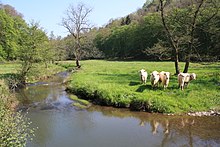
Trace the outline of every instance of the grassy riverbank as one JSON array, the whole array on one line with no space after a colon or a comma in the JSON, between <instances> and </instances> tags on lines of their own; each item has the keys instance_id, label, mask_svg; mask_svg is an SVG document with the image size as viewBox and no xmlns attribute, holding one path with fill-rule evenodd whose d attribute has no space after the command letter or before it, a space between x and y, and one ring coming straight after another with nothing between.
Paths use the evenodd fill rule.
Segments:
<instances>
[{"instance_id":1,"label":"grassy riverbank","mask_svg":"<svg viewBox=\"0 0 220 147\"><path fill-rule=\"evenodd\" d=\"M206 111L212 109L220 110L220 75L219 71L220 67L220 63L192 63L190 66L189 72L195 72L197 75L197 80L191 82L188 88L183 91L178 89L177 78L174 74L174 64L171 62L128 62L106 61L89 60L91 61L81 61L82 68L71 76L71 80L68 85L68 90L73 93L78 95L85 99L91 99L92 101L101 105L106 105L118 107L128 107L133 110L143 110L152 112L169 113L180 113L200 111ZM162 71L167 71L171 72L171 77L168 89L164 90L162 88L152 89L150 84L149 75L146 85L140 83L138 72L142 68L147 70L148 76L153 70ZM184 63L180 63L181 68L183 68ZM66 65L71 63L62 63Z\"/></svg>"},{"instance_id":2,"label":"grassy riverbank","mask_svg":"<svg viewBox=\"0 0 220 147\"><path fill-rule=\"evenodd\" d=\"M28 78L27 82L31 82L29 83L35 82L42 79L45 79L51 76L56 73L61 72L59 71L64 71L65 69L64 67L58 66L54 64L48 64L48 66L46 69L45 64L34 64L33 68L31 70L28 74ZM16 78L17 73L19 73L19 70L22 64L14 62L16 63L6 63L0 64L0 79L5 79Z\"/></svg>"}]
</instances>

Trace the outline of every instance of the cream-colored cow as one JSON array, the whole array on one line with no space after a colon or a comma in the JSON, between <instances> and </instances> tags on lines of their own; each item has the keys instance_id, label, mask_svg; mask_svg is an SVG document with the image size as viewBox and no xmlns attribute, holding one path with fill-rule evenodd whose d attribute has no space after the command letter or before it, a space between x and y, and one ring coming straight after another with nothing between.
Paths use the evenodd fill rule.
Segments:
<instances>
[{"instance_id":1,"label":"cream-colored cow","mask_svg":"<svg viewBox=\"0 0 220 147\"><path fill-rule=\"evenodd\" d=\"M142 69L139 71L139 75L140 77L141 83L146 84L148 74L147 73L144 69Z\"/></svg>"},{"instance_id":2,"label":"cream-colored cow","mask_svg":"<svg viewBox=\"0 0 220 147\"><path fill-rule=\"evenodd\" d=\"M170 77L170 73L169 72L165 72L163 71L159 73L159 81L162 85L164 89L168 87Z\"/></svg>"},{"instance_id":3,"label":"cream-colored cow","mask_svg":"<svg viewBox=\"0 0 220 147\"><path fill-rule=\"evenodd\" d=\"M196 78L196 74L194 73L189 74L191 73L179 73L178 76L179 89L180 87L182 91L184 88L185 87L187 87L190 81L197 79Z\"/></svg>"},{"instance_id":4,"label":"cream-colored cow","mask_svg":"<svg viewBox=\"0 0 220 147\"><path fill-rule=\"evenodd\" d=\"M159 73L157 71L153 71L151 74L151 79L150 77L151 81L151 84L153 88L158 86L159 80Z\"/></svg>"}]
</instances>

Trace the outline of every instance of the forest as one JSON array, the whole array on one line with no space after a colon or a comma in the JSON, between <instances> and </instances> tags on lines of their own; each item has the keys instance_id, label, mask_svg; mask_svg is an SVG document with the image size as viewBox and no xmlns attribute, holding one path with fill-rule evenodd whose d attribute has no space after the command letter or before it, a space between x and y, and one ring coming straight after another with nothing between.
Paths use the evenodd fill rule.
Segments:
<instances>
[{"instance_id":1,"label":"forest","mask_svg":"<svg viewBox=\"0 0 220 147\"><path fill-rule=\"evenodd\" d=\"M172 61L174 57L174 53L165 29L161 20L161 9L160 2L157 0L152 1L146 1L142 8L126 16L115 19L110 19L108 23L101 27L94 27L87 31L80 32L83 37L81 39L81 46L80 59L97 59L130 60L163 61ZM63 38L59 36L55 36L52 31L48 35L38 22L33 21L28 25L24 20L22 14L16 11L12 6L1 4L0 17L0 34L1 38L0 43L0 61L28 60L31 62L45 62L70 59L74 59L75 57L73 50L76 44L72 35L69 35ZM192 21L196 7L196 1L192 6L191 1L187 0L183 1L179 0L168 0L165 5L165 20L178 49L179 61L185 61L190 51L190 60L195 62L204 61L218 61L220 58L220 26L219 1L204 1L204 3L199 10L194 28L193 37L193 43L190 39L192 31L191 30ZM191 43L193 47L189 47Z\"/></svg>"}]
</instances>

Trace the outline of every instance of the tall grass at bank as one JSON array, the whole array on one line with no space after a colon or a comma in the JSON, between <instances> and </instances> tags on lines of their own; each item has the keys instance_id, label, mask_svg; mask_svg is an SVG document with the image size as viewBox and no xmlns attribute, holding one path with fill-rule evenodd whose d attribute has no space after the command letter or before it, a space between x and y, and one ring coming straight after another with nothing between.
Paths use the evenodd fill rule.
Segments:
<instances>
[{"instance_id":1,"label":"tall grass at bank","mask_svg":"<svg viewBox=\"0 0 220 147\"><path fill-rule=\"evenodd\" d=\"M46 69L45 64L41 63L37 63L39 64L34 64L30 71L27 75L28 77L27 82L31 82L30 83L38 81L38 80L47 78L52 75L61 71L64 71L65 69L64 67L58 66L54 64L48 64L48 66ZM21 70L21 65L18 61L18 63L4 63L0 64L0 79L13 80L17 81L16 80L16 78L18 78L20 70Z\"/></svg>"},{"instance_id":2,"label":"tall grass at bank","mask_svg":"<svg viewBox=\"0 0 220 147\"><path fill-rule=\"evenodd\" d=\"M178 89L177 76L174 75L174 63L170 62L136 62L134 61L130 62L94 60L89 60L87 61L81 61L82 68L71 76L71 80L68 86L68 90L80 96L85 99L90 99L95 102L102 105L108 105L118 107L128 107L133 110L141 110L165 113L182 113L194 111L206 111L210 109L220 109L220 76L219 71L220 67L220 63L194 63L190 64L189 73L195 72L197 75L197 80L191 82L188 88L183 91ZM160 71L167 71L171 73L171 77L169 86L165 91L161 87L154 89L151 88L150 81L150 73L155 70ZM141 84L140 81L138 71L143 68L148 72L148 77L147 84ZM180 63L181 68L183 68L184 64Z\"/></svg>"}]
</instances>

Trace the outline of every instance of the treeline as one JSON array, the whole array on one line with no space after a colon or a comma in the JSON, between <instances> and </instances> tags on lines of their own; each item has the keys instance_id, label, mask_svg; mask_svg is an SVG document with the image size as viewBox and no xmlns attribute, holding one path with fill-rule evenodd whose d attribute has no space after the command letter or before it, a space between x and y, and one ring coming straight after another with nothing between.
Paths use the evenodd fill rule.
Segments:
<instances>
[{"instance_id":1,"label":"treeline","mask_svg":"<svg viewBox=\"0 0 220 147\"><path fill-rule=\"evenodd\" d=\"M133 13L121 18L115 19L111 19L105 26L98 28L93 28L89 31L83 32L81 42L81 59L102 58L109 59L132 60L173 60L173 51L161 20L159 0L147 0L143 7ZM71 35L64 37L64 38L51 34L47 35L38 23L34 22L27 24L23 19L22 14L18 13L12 6L0 4L0 61L7 60L16 60L31 61L30 65L34 62L46 62L60 60L73 59L74 55L73 48L76 46ZM196 20L196 25L193 34L193 48L190 54L192 61L216 61L220 60L220 18L219 9L220 1L216 0L204 0L204 2ZM164 0L166 3L165 9L166 22L171 32L175 39L175 43L178 47L179 60L184 61L186 57L190 42L190 36L189 32L190 24L195 8L195 5L191 5L192 0Z\"/></svg>"},{"instance_id":2,"label":"treeline","mask_svg":"<svg viewBox=\"0 0 220 147\"><path fill-rule=\"evenodd\" d=\"M124 17L116 19L110 19L108 23L104 26L99 28L94 28L90 31L83 34L88 37L82 39L83 51L81 57L84 58L105 58L109 59L134 60L173 60L175 54L173 51L161 19L160 4L159 0L153 0L151 1L147 0L141 9ZM166 22L171 32L178 50L179 60L184 62L189 54L192 61L216 61L220 60L220 15L219 11L220 1L216 0L202 0L204 1L198 13L195 24L194 30L192 32L192 24L195 14L197 4L198 6L200 2L188 0L163 0L165 7ZM68 45L69 51L75 46L73 42ZM71 36L68 36L63 39L71 41ZM69 58L73 58L73 54L67 53ZM193 46L191 51L191 49L190 44Z\"/></svg>"},{"instance_id":3,"label":"treeline","mask_svg":"<svg viewBox=\"0 0 220 147\"><path fill-rule=\"evenodd\" d=\"M31 63L35 62L39 62L47 60L57 60L58 56L59 56L61 51L57 51L55 47L53 46L56 46L52 40L51 42L44 30L40 27L39 23L33 21L29 24L24 21L22 14L21 14L15 10L15 8L11 7L13 6L0 4L0 61L8 60L6 61L15 60L30 61Z\"/></svg>"},{"instance_id":4,"label":"treeline","mask_svg":"<svg viewBox=\"0 0 220 147\"><path fill-rule=\"evenodd\" d=\"M170 48L172 48L166 35L161 19L160 4L158 0L148 1L143 5L143 8L123 18L113 20L104 27L98 30L94 41L97 48L103 52L107 58L132 59L157 60L171 60L173 52ZM193 49L191 53L191 60L198 61L216 61L220 59L220 24L219 1L213 1L205 0L201 8L196 19L196 25L193 34L194 40L193 45ZM192 1L186 0L170 0L168 1L163 1L167 3L165 7L166 22L174 38L179 49L179 60L184 61L186 57L186 52L189 47L191 34L188 33L191 26L193 17L196 10L195 8L197 3L195 0L191 6Z\"/></svg>"},{"instance_id":5,"label":"treeline","mask_svg":"<svg viewBox=\"0 0 220 147\"><path fill-rule=\"evenodd\" d=\"M45 69L48 65L48 63L51 63L57 60L63 60L65 55L64 55L62 46L61 39L57 37L55 42L52 34L50 38L49 38L46 33L41 27L39 23L33 21L29 24L24 21L22 14L16 11L12 6L0 4L0 63L7 61L18 61L21 63L21 67L17 73L17 77L15 77L17 87L18 86L24 86L26 82L28 73L33 69L34 69L37 63L45 64ZM59 47L56 45L59 44Z\"/></svg>"},{"instance_id":6,"label":"treeline","mask_svg":"<svg viewBox=\"0 0 220 147\"><path fill-rule=\"evenodd\" d=\"M73 49L75 45L75 41L70 37L72 36L67 36L63 38L60 36L55 36L52 31L49 35L40 25L40 23L33 21L28 24L23 18L23 16L21 13L17 12L15 8L9 5L0 4L0 62L18 60L23 62L24 67L22 67L24 70L24 75L32 67L33 63L39 63L41 62L47 64L47 63L57 61L69 59L73 59L74 57ZM90 58L94 57L95 58L103 56L99 50L95 47L93 41L96 35L96 29L94 29L89 32L85 33L82 42L82 58Z\"/></svg>"}]
</instances>

